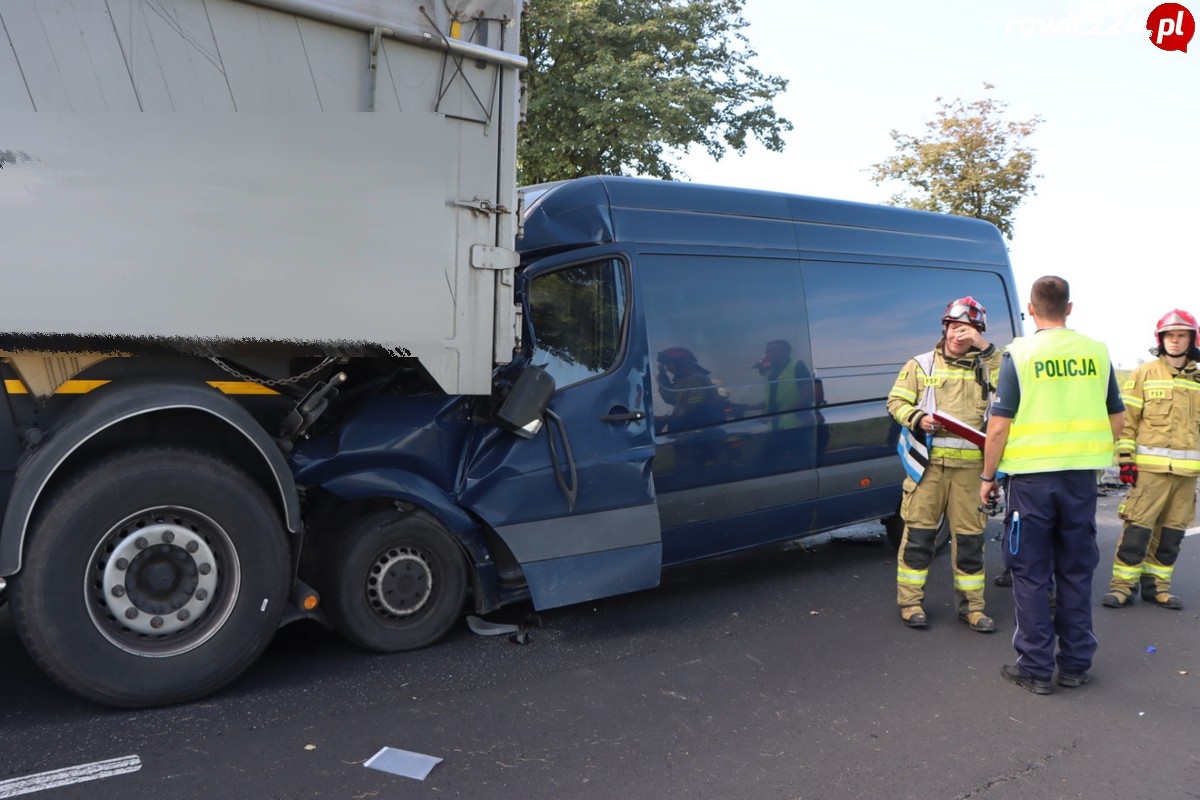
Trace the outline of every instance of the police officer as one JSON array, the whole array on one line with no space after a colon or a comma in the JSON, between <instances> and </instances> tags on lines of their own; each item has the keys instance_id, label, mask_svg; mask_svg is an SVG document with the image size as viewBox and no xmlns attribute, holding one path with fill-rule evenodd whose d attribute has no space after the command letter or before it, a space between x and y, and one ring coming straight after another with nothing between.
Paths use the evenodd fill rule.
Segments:
<instances>
[{"instance_id":1,"label":"police officer","mask_svg":"<svg viewBox=\"0 0 1200 800\"><path fill-rule=\"evenodd\" d=\"M1172 575L1185 533L1194 519L1197 477L1200 473L1200 381L1197 320L1192 314L1176 308L1162 317L1156 325L1157 346L1152 352L1159 358L1136 368L1122 390L1126 410L1125 426L1117 445L1121 480L1132 487L1118 512L1126 520L1114 559L1110 589L1101 599L1104 606L1118 609L1131 603L1139 588L1144 599L1167 609L1181 609L1183 601L1171 591Z\"/></svg>"},{"instance_id":2,"label":"police officer","mask_svg":"<svg viewBox=\"0 0 1200 800\"><path fill-rule=\"evenodd\" d=\"M1002 665L1002 678L1040 695L1049 694L1056 666L1058 685L1073 688L1087 684L1097 644L1092 628L1091 596L1092 576L1099 561L1095 519L1097 499L1095 471L1111 465L1114 442L1123 428L1124 409L1106 346L1065 327L1071 308L1068 282L1057 276L1045 276L1035 281L1027 308L1037 327L1036 335L1016 339L1005 351L987 430L979 496L983 503L997 496L996 470L1007 473L1007 521L1003 555L1013 577L1016 663ZM1057 613L1052 614L1047 596L1053 580L1057 593Z\"/></svg>"},{"instance_id":3,"label":"police officer","mask_svg":"<svg viewBox=\"0 0 1200 800\"><path fill-rule=\"evenodd\" d=\"M900 372L887 400L888 411L898 423L928 444L927 466L916 476L911 470L904 483L901 513L906 525L897 556L897 600L903 622L911 628L924 628L928 618L921 605L934 550L935 532L944 513L949 522L958 617L979 633L995 631L994 621L984 612L984 531L987 520L976 502L977 476L983 460L979 446L946 430L932 417L938 410L981 430L1001 357L999 351L985 340L986 310L970 296L949 303L941 320L943 335L933 351L911 358Z\"/></svg>"}]
</instances>

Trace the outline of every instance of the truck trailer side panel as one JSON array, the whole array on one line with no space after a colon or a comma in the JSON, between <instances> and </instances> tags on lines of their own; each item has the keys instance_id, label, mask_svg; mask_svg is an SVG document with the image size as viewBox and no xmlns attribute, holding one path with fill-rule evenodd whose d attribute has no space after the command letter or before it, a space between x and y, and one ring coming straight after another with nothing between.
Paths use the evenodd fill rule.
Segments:
<instances>
[{"instance_id":1,"label":"truck trailer side panel","mask_svg":"<svg viewBox=\"0 0 1200 800\"><path fill-rule=\"evenodd\" d=\"M438 4L426 13L418 3L397 3L383 15L371 2L138 0L0 3L0 25L12 45L0 54L0 205L12 234L0 256L0 280L46 302L25 305L9 292L0 326L4 349L42 349L36 336L157 337L203 343L238 340L370 345L395 354L414 356L447 393L488 394L493 365L508 360L517 341L512 295L518 55L513 2Z\"/></svg>"}]
</instances>

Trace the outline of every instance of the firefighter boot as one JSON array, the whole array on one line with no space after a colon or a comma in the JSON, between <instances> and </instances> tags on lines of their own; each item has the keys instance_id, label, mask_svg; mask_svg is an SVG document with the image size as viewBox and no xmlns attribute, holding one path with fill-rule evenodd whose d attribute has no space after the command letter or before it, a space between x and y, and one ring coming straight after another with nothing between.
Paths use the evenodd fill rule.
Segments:
<instances>
[{"instance_id":1,"label":"firefighter boot","mask_svg":"<svg viewBox=\"0 0 1200 800\"><path fill-rule=\"evenodd\" d=\"M995 625L993 620L981 611L972 611L970 612L960 612L958 616L963 621L970 626L972 630L984 633L995 632Z\"/></svg>"},{"instance_id":2,"label":"firefighter boot","mask_svg":"<svg viewBox=\"0 0 1200 800\"><path fill-rule=\"evenodd\" d=\"M1152 576L1143 575L1140 581L1140 592L1143 599L1147 602L1166 608L1174 610L1182 609L1182 602L1180 598L1172 593L1167 589L1160 589Z\"/></svg>"},{"instance_id":3,"label":"firefighter boot","mask_svg":"<svg viewBox=\"0 0 1200 800\"><path fill-rule=\"evenodd\" d=\"M994 621L984 613L984 591L985 579L983 559L984 541L982 533L975 534L959 533L954 538L954 581L958 610L958 617L975 631L989 633L995 630Z\"/></svg>"},{"instance_id":4,"label":"firefighter boot","mask_svg":"<svg viewBox=\"0 0 1200 800\"><path fill-rule=\"evenodd\" d=\"M1130 523L1125 524L1113 563L1112 578L1109 591L1102 598L1102 605L1109 608L1121 608L1129 605L1133 602L1143 568L1152 533L1151 529Z\"/></svg>"},{"instance_id":5,"label":"firefighter boot","mask_svg":"<svg viewBox=\"0 0 1200 800\"><path fill-rule=\"evenodd\" d=\"M1182 600L1170 591L1170 583L1185 531L1164 526L1157 537L1152 537L1150 551L1143 565L1143 570L1140 580L1142 597L1148 602L1173 610L1182 609Z\"/></svg>"},{"instance_id":6,"label":"firefighter boot","mask_svg":"<svg viewBox=\"0 0 1200 800\"><path fill-rule=\"evenodd\" d=\"M921 606L924 596L924 587L934 552L936 530L906 526L897 559L897 600L904 624L912 628L925 628L928 623L927 617Z\"/></svg>"}]
</instances>

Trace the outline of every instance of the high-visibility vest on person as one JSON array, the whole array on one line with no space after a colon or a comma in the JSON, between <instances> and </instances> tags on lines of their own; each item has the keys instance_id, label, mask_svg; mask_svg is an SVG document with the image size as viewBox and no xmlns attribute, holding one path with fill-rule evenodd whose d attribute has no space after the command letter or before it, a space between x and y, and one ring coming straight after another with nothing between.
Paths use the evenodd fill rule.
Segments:
<instances>
[{"instance_id":1,"label":"high-visibility vest on person","mask_svg":"<svg viewBox=\"0 0 1200 800\"><path fill-rule=\"evenodd\" d=\"M812 387L802 383L803 368L799 362L790 359L779 371L778 377L768 385L768 394L767 411L773 415L769 424L772 430L797 428L802 426L801 416L796 412L812 406Z\"/></svg>"},{"instance_id":2,"label":"high-visibility vest on person","mask_svg":"<svg viewBox=\"0 0 1200 800\"><path fill-rule=\"evenodd\" d=\"M1034 335L1015 340L1007 347L1020 383L1020 399L999 467L1000 472L1015 474L1083 469L1104 469L1112 465L1114 443L1106 403L1111 366L1108 350L1104 344L1065 328L1044 330Z\"/></svg>"}]
</instances>

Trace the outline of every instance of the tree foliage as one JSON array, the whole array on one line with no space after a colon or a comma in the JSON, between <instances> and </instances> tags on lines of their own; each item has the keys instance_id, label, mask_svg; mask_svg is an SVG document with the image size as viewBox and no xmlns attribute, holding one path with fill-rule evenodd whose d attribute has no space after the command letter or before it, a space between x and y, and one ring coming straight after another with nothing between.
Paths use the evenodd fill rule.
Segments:
<instances>
[{"instance_id":1,"label":"tree foliage","mask_svg":"<svg viewBox=\"0 0 1200 800\"><path fill-rule=\"evenodd\" d=\"M1008 104L987 96L968 103L959 98L949 102L937 97L940 108L933 120L925 124L926 133L918 138L892 129L891 134L898 153L871 167L873 181L878 185L891 180L905 181L911 187L891 197L891 203L912 208L979 218L993 223L1008 239L1012 240L1014 212L1026 196L1036 194L1034 180L1043 176L1032 174L1037 152L1023 143L1043 120L1039 115L1025 121L1005 121L1001 118ZM992 84L984 83L985 92L994 89Z\"/></svg>"},{"instance_id":2,"label":"tree foliage","mask_svg":"<svg viewBox=\"0 0 1200 800\"><path fill-rule=\"evenodd\" d=\"M680 171L670 154L698 145L719 160L729 149L742 154L751 135L775 152L783 149L782 133L791 129L791 123L777 115L771 99L786 88L787 80L763 74L749 63L756 55L741 30L748 25L741 15L743 0L532 0L522 23L522 53L528 58L526 123L519 139L519 170L521 183L530 184L594 174L641 174L673 180Z\"/></svg>"}]
</instances>

